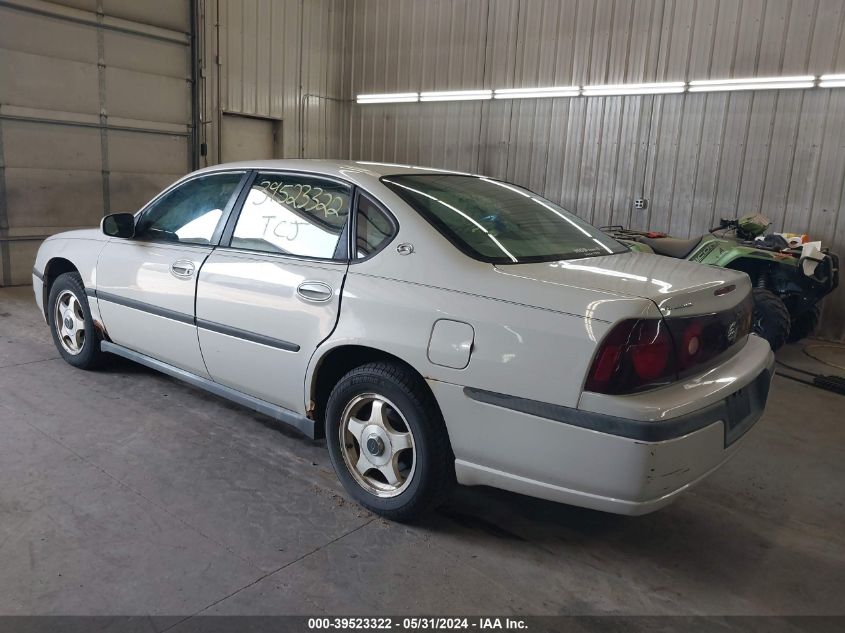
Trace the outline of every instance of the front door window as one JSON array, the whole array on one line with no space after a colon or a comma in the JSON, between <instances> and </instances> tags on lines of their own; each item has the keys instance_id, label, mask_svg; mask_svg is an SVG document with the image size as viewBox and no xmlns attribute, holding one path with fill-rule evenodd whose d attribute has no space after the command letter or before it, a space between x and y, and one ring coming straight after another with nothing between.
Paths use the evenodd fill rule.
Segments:
<instances>
[{"instance_id":1,"label":"front door window","mask_svg":"<svg viewBox=\"0 0 845 633\"><path fill-rule=\"evenodd\" d=\"M178 186L165 194L146 208L137 222L135 237L142 240L171 242L208 245L213 243L220 229L224 210L235 193L242 178L243 173L222 173L192 179Z\"/></svg>"}]
</instances>

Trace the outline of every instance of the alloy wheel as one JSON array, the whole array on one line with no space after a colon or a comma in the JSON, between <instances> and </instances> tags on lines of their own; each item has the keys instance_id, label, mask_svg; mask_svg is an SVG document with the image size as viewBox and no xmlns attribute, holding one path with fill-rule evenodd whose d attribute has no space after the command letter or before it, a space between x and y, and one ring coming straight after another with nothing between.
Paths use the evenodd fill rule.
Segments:
<instances>
[{"instance_id":1,"label":"alloy wheel","mask_svg":"<svg viewBox=\"0 0 845 633\"><path fill-rule=\"evenodd\" d=\"M63 290L56 299L55 312L55 326L58 337L63 349L69 354L76 355L82 351L85 343L85 320L81 304L75 295L70 290Z\"/></svg>"},{"instance_id":2,"label":"alloy wheel","mask_svg":"<svg viewBox=\"0 0 845 633\"><path fill-rule=\"evenodd\" d=\"M389 400L375 393L365 393L355 397L344 407L339 428L341 450L346 467L358 484L368 492L379 497L393 497L404 491L412 481L416 463L416 449L411 429L401 411Z\"/></svg>"}]
</instances>

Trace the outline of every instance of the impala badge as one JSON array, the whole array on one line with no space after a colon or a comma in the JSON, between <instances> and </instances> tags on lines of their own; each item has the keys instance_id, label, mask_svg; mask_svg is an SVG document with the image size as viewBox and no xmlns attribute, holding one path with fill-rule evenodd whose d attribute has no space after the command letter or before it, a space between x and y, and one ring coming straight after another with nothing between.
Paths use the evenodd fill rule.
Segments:
<instances>
[{"instance_id":1,"label":"impala badge","mask_svg":"<svg viewBox=\"0 0 845 633\"><path fill-rule=\"evenodd\" d=\"M736 341L737 335L737 321L732 321L728 327L726 335L729 343L732 344Z\"/></svg>"},{"instance_id":2,"label":"impala badge","mask_svg":"<svg viewBox=\"0 0 845 633\"><path fill-rule=\"evenodd\" d=\"M694 305L691 301L686 303L681 304L674 306L667 306L666 309L670 311L673 311L691 307Z\"/></svg>"}]
</instances>

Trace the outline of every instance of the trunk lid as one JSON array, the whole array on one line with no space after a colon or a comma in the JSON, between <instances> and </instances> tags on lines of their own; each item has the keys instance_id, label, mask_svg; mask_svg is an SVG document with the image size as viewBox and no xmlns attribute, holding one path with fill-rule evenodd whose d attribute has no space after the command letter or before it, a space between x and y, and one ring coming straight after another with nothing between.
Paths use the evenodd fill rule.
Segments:
<instances>
[{"instance_id":1,"label":"trunk lid","mask_svg":"<svg viewBox=\"0 0 845 633\"><path fill-rule=\"evenodd\" d=\"M543 295L549 296L549 285L595 290L627 297L643 298L653 301L664 316L689 316L715 313L738 306L750 294L751 286L748 276L741 272L698 264L662 256L632 251L627 253L572 260L527 264L497 265L497 271L503 274L521 278L537 285L538 292L525 292L538 307L554 307L543 303L557 303L551 297L544 301Z\"/></svg>"}]
</instances>

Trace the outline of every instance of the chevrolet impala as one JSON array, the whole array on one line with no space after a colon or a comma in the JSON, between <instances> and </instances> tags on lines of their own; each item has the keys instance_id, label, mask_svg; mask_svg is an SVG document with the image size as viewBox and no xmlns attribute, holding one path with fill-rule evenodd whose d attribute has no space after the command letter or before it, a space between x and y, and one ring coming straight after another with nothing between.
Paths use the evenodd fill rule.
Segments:
<instances>
[{"instance_id":1,"label":"chevrolet impala","mask_svg":"<svg viewBox=\"0 0 845 633\"><path fill-rule=\"evenodd\" d=\"M312 437L325 437L332 465L348 494L371 511L407 521L443 499L453 484L491 486L545 499L622 514L643 514L665 506L732 457L762 414L773 373L773 357L767 342L750 333L751 285L746 274L632 251L551 201L518 186L483 176L408 166L347 161L276 160L223 164L188 174L136 212L106 215L98 229L68 231L45 240L32 270L35 295L61 356L72 366L90 370L117 354L266 414Z\"/></svg>"}]
</instances>

